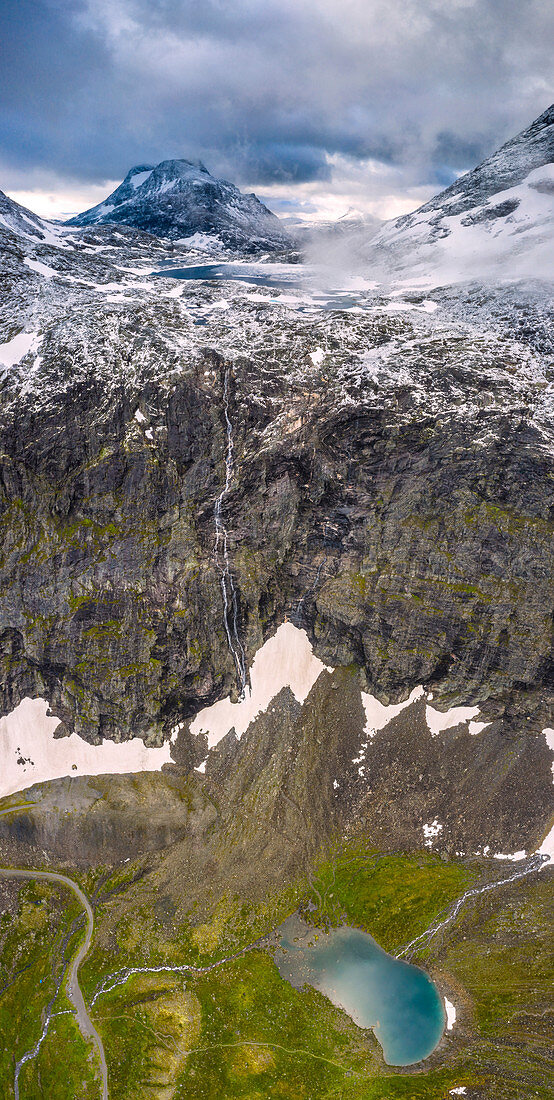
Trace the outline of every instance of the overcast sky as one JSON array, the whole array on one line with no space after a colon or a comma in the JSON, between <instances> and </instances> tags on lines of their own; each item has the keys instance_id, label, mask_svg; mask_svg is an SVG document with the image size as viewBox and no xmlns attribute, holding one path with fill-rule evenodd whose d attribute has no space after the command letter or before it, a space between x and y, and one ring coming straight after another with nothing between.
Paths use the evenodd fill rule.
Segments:
<instances>
[{"instance_id":1,"label":"overcast sky","mask_svg":"<svg viewBox=\"0 0 554 1100\"><path fill-rule=\"evenodd\" d=\"M211 170L262 196L278 213L337 218L352 208L387 218L412 209L526 125L554 100L554 0L0 0L0 188L39 213L60 216L99 202L133 165L175 157L201 158Z\"/></svg>"}]
</instances>

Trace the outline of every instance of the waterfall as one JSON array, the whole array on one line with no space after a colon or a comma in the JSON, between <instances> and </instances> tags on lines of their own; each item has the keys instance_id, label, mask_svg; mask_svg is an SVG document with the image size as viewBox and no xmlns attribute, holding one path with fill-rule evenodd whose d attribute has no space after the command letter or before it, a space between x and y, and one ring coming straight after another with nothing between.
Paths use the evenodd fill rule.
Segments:
<instances>
[{"instance_id":1,"label":"waterfall","mask_svg":"<svg viewBox=\"0 0 554 1100\"><path fill-rule=\"evenodd\" d=\"M238 632L238 599L230 564L227 529L223 517L223 505L229 491L234 471L234 449L232 425L229 414L229 387L230 367L226 367L224 376L223 403L226 433L225 478L224 487L215 502L214 509L215 533L214 556L220 577L220 585L223 603L223 619L228 645L234 661L242 698L247 684L246 662L244 650Z\"/></svg>"}]
</instances>

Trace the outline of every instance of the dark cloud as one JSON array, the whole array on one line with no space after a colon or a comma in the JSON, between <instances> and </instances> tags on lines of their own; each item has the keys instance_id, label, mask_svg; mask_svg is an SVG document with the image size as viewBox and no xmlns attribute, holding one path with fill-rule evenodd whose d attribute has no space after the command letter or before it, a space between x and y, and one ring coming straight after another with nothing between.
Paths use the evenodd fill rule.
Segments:
<instances>
[{"instance_id":1,"label":"dark cloud","mask_svg":"<svg viewBox=\"0 0 554 1100\"><path fill-rule=\"evenodd\" d=\"M0 0L2 34L0 66L0 160L4 172L39 170L88 182L121 178L132 163L181 156L203 157L211 170L251 184L298 183L329 178L331 157L339 156L401 167L408 185L436 184L471 166L544 109L554 97L551 50L554 33L554 5L548 0L232 0Z\"/></svg>"}]
</instances>

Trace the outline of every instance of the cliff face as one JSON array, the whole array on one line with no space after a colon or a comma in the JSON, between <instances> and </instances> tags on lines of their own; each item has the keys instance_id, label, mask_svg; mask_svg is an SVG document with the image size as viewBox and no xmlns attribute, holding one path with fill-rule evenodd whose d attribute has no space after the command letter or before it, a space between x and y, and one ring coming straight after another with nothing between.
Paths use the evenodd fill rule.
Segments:
<instances>
[{"instance_id":1,"label":"cliff face","mask_svg":"<svg viewBox=\"0 0 554 1100\"><path fill-rule=\"evenodd\" d=\"M132 228L50 226L4 199L2 246L0 433L0 600L1 706L9 712L26 695L42 695L67 727L89 740L142 738L154 746L215 699L237 692L256 652L286 618L306 630L317 654L329 667L356 669L357 685L386 703L405 700L418 683L433 693L437 707L479 703L482 719L501 723L499 736L532 737L553 724L553 461L552 294L550 284L528 281L497 284L478 281L431 291L384 294L367 285L353 306L302 288L294 294L232 282L180 282L152 277L169 255L168 246ZM360 730L334 768L363 814L374 811L344 763L360 750ZM206 745L183 734L179 762L189 771L202 761ZM428 763L436 792L449 759L432 750ZM313 837L335 813L335 795L315 813ZM301 765L303 797L312 798L313 787ZM491 754L504 759L501 740ZM390 819L392 835L403 831Z\"/></svg>"},{"instance_id":2,"label":"cliff face","mask_svg":"<svg viewBox=\"0 0 554 1100\"><path fill-rule=\"evenodd\" d=\"M163 965L182 998L183 964L210 962L196 973L198 1038L191 1039L182 1002L174 1049L210 1051L197 1076L198 1095L234 1095L238 1063L248 1095L290 1086L290 1062L278 1063L262 1080L229 1035L287 1055L316 1053L299 1096L336 1096L337 1081L313 1084L314 1067L346 1065L342 1015L300 992L293 1005L260 941L299 905L319 923L347 921L371 932L390 951L428 942L425 953L460 1010L461 1021L418 1075L427 1096L448 1091L503 1098L547 1087L547 886L552 869L540 870L552 819L554 488L553 286L539 281L486 282L388 294L367 282L353 300L302 285L293 292L229 281L178 282L153 276L168 258L192 264L199 258L133 228L51 226L2 198L0 234L0 708L7 713L25 696L42 696L66 727L90 742L141 738L168 754L162 773L76 775L17 789L30 781L14 718L18 777L0 807L2 865L83 869L95 912L95 942L86 966L87 1003L118 987L100 1018L115 1096L148 1095L160 1055L130 1038L122 1061L122 1017L144 1028L144 1004L160 997L159 1028L167 1035L166 988L154 988ZM314 677L295 695L291 670L238 738L227 726L217 745L188 720L229 693L234 699L262 646L286 619L306 631L324 670L300 638ZM11 993L2 1010L10 1029L29 1016L27 975L17 943L32 946L36 909L10 893L1 949ZM361 1033L347 1020L360 1096L382 1076L381 1058L360 1070ZM211 1077L214 1034L230 1065L229 1076ZM189 1095L199 1063L179 1063L174 1076ZM290 1034L306 1005L316 1035ZM247 989L261 998L260 1022L255 1024ZM155 968L142 986L134 984L136 967ZM58 908L40 918L58 935ZM126 1070L140 1064L144 1089ZM222 1031L211 1030L215 1005Z\"/></svg>"},{"instance_id":3,"label":"cliff face","mask_svg":"<svg viewBox=\"0 0 554 1100\"><path fill-rule=\"evenodd\" d=\"M372 370L338 368L330 351L321 370L289 358L228 361L216 352L202 351L176 369L147 323L134 316L117 325L117 347L108 330L115 320L109 313L90 331L46 349L31 391L5 378L2 435L3 542L2 593L5 707L32 684L64 708L64 720L89 736L126 736L129 730L152 736L230 687L234 672L225 637L217 570L213 558L215 500L223 485L226 442L222 397L225 373L229 372L236 469L225 509L240 609L240 631L249 656L285 614L310 627L319 655L332 664L360 663L374 692L394 698L423 680L451 698L509 697L512 688L538 694L542 707L551 688L552 460L531 404L542 382L513 385L521 368L513 346L484 347L468 336L432 343L431 367L417 363L418 347L409 326L378 317L363 333L368 345L395 351L396 373L376 379ZM408 353L415 367L412 379L401 369Z\"/></svg>"},{"instance_id":4,"label":"cliff face","mask_svg":"<svg viewBox=\"0 0 554 1100\"><path fill-rule=\"evenodd\" d=\"M89 739L140 735L155 743L179 720L232 689L236 673L225 630L219 560L214 553L216 501L224 486L228 440L223 394L227 378L234 463L223 512L238 605L238 632L248 660L284 617L307 628L318 655L330 665L358 664L368 688L383 700L404 698L417 683L426 683L444 703L493 700L495 706L549 722L552 686L552 460L547 405L550 384L541 357L508 335L489 341L477 332L399 320L378 309L368 318L337 322L348 343L335 353L326 314L308 332L303 322L282 317L289 346L272 347L273 325L266 322L252 357L231 360L213 348L198 346L187 356L172 351L167 330L177 333L184 314L172 303L151 301L125 316L100 309L76 330L66 321L45 336L39 366L4 376L2 401L2 706L10 710L24 693L44 693L67 725ZM314 343L328 346L318 367L307 353ZM158 307L165 326L161 340L150 322Z\"/></svg>"}]
</instances>

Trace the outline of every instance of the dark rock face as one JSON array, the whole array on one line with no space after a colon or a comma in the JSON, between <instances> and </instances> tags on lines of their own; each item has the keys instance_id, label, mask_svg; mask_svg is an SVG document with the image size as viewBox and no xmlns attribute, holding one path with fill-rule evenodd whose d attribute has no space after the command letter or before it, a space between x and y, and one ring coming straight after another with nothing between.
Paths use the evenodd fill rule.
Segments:
<instances>
[{"instance_id":1,"label":"dark rock face","mask_svg":"<svg viewBox=\"0 0 554 1100\"><path fill-rule=\"evenodd\" d=\"M216 558L214 507L225 485L231 431L233 462L222 510L237 601L236 628L248 662L285 617L307 630L318 656L330 666L359 669L362 686L384 702L403 700L421 682L433 691L438 706L479 703L483 719L501 720L506 737L532 736L553 722L553 465L551 287L530 283L495 289L481 282L403 299L403 313L376 294L360 312L303 312L233 287L166 286L169 281L126 276L134 260L162 254L164 245L132 228L56 229L61 243L36 238L15 226L3 232L6 294L0 299L3 348L24 330L39 344L4 370L0 383L0 704L8 712L26 695L44 695L65 726L91 741L139 736L157 745L184 721L176 747L175 765L189 771L202 760L206 745L191 739L185 724L198 710L236 689L236 672L223 617L220 562ZM265 820L292 828L293 807L264 789ZM312 788L301 752L286 782L299 807ZM232 737L207 767L214 785L236 766ZM319 831L342 819L336 795L310 810ZM294 752L301 740L294 703L283 699L280 721ZM327 791L331 765L341 776L342 758L319 759L312 743L312 770ZM259 782L275 751L260 733ZM229 795L231 805L248 799L253 775ZM364 795L355 776L349 785L362 807ZM440 773L444 763L429 752L429 768Z\"/></svg>"},{"instance_id":2,"label":"dark rock face","mask_svg":"<svg viewBox=\"0 0 554 1100\"><path fill-rule=\"evenodd\" d=\"M495 709L530 708L547 724L552 696L553 464L543 436L522 406L477 405L471 417L421 412L407 386L362 384L357 402L338 409L334 386L324 372L310 371L310 386L284 384L280 371L243 360L232 367L230 404L237 469L226 509L233 569L240 600L240 632L249 658L286 615L309 630L319 656L332 665L359 664L370 689L384 700L403 697L419 682L427 683L446 701L493 701ZM23 693L45 693L66 724L89 738L141 735L155 742L178 720L226 693L234 684L234 670L225 635L214 546L213 506L224 479L225 433L221 390L227 362L211 351L166 383L120 381L106 390L100 373L79 375L58 350L55 369L58 382L41 410L21 395L16 405L5 401L2 429L3 554L1 580L3 707L9 710ZM486 384L478 369L479 349L464 346L448 385L472 385L473 369L479 395ZM152 440L135 415L147 408ZM272 403L271 412L257 401L260 385ZM438 357L437 384L446 380L444 360ZM123 338L116 354L126 361Z\"/></svg>"},{"instance_id":3,"label":"dark rock face","mask_svg":"<svg viewBox=\"0 0 554 1100\"><path fill-rule=\"evenodd\" d=\"M155 166L141 165L132 168L121 185L101 204L71 219L68 225L83 226L106 224L121 224L140 229L159 237L174 239L188 238L198 233L216 236L226 247L247 252L281 249L291 246L291 238L279 221L253 194L244 195L233 184L213 178L203 164L180 160L167 160Z\"/></svg>"}]
</instances>

